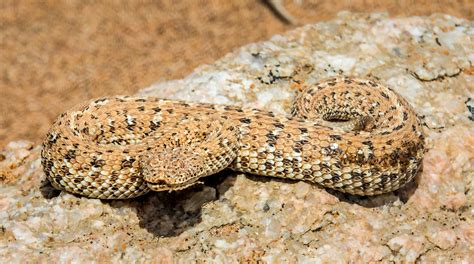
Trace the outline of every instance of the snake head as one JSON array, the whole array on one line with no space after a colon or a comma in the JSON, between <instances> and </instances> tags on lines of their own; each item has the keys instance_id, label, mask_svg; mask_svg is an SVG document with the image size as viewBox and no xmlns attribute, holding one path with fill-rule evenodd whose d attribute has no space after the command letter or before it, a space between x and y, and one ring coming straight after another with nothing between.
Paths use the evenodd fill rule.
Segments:
<instances>
[{"instance_id":1,"label":"snake head","mask_svg":"<svg viewBox=\"0 0 474 264\"><path fill-rule=\"evenodd\" d=\"M154 191L163 191L180 190L199 183L198 179L203 176L208 176L203 174L202 167L204 163L200 155L188 150L187 151L180 147L171 149L160 151L153 151L143 156L142 159L141 165L144 178L149 188Z\"/></svg>"}]
</instances>

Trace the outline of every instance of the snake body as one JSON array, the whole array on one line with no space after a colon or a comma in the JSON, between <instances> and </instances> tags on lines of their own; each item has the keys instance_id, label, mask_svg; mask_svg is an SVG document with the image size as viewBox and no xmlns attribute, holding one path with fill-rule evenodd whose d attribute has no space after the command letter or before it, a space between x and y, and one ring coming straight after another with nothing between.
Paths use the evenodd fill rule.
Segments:
<instances>
[{"instance_id":1,"label":"snake body","mask_svg":"<svg viewBox=\"0 0 474 264\"><path fill-rule=\"evenodd\" d=\"M374 195L396 190L412 179L419 172L424 152L423 136L419 120L407 101L392 90L374 81L345 77L326 79L318 84L307 86L297 95L290 116L279 115L266 111L235 106L184 102L148 97L136 97L120 96L97 99L62 114L54 123L43 144L42 163L46 176L55 188L93 198L110 199L120 199L136 197L151 191L179 190L198 183L202 178L227 168L237 171L260 175L307 181L347 193L359 195Z\"/></svg>"}]
</instances>

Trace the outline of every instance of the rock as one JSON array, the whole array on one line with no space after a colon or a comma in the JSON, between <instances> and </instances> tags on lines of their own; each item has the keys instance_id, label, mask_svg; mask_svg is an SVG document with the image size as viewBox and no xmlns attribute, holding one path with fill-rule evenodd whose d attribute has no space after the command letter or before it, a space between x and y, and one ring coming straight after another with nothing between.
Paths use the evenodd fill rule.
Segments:
<instances>
[{"instance_id":1,"label":"rock","mask_svg":"<svg viewBox=\"0 0 474 264\"><path fill-rule=\"evenodd\" d=\"M405 234L400 236L395 237L388 241L388 245L392 251L398 252L402 256L396 256L396 262L414 263L424 251L426 242L424 236L414 236Z\"/></svg>"},{"instance_id":2,"label":"rock","mask_svg":"<svg viewBox=\"0 0 474 264\"><path fill-rule=\"evenodd\" d=\"M354 14L343 12L335 20L304 26L264 42L247 45L210 65L203 65L186 78L157 84L143 90L138 94L194 101L243 105L271 110L280 113L288 112L293 97L302 83L311 84L323 78L336 75L371 76L390 86L410 102L425 122L427 150L422 171L415 181L395 192L374 197L356 197L322 189L314 184L239 174L226 171L204 180L204 185L170 193L152 193L136 199L120 201L100 201L52 191L45 184L39 156L40 147L24 141L10 143L0 154L0 259L4 262L46 262L52 260L65 263L74 261L127 263L132 262L185 262L189 261L242 262L261 260L268 262L416 262L467 262L474 259L473 245L474 139L472 113L474 82L474 23L442 14L425 17L388 18L386 14Z\"/></svg>"},{"instance_id":3,"label":"rock","mask_svg":"<svg viewBox=\"0 0 474 264\"><path fill-rule=\"evenodd\" d=\"M427 235L428 240L440 248L444 250L447 250L454 247L457 239L456 232L451 229L447 227L444 227L440 224L435 222L427 225L428 230Z\"/></svg>"}]
</instances>

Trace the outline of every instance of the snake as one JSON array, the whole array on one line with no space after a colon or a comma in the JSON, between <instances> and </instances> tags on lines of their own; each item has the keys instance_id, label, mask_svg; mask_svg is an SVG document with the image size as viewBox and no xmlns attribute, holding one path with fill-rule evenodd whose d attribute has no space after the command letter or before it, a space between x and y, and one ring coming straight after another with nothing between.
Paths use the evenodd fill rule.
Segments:
<instances>
[{"instance_id":1,"label":"snake","mask_svg":"<svg viewBox=\"0 0 474 264\"><path fill-rule=\"evenodd\" d=\"M132 198L154 191L178 191L203 182L203 178L227 169L255 175L284 178L296 181L304 181L341 192L361 196L372 196L397 190L412 180L420 170L424 153L424 138L420 119L408 102L391 88L381 84L379 80L339 76L321 80L314 84L305 85L295 96L289 114L280 114L255 108L230 105L190 102L143 96L114 96L98 98L75 107L59 116L50 129L42 145L41 161L46 177L54 188L90 198L109 199L123 199Z\"/></svg>"}]
</instances>

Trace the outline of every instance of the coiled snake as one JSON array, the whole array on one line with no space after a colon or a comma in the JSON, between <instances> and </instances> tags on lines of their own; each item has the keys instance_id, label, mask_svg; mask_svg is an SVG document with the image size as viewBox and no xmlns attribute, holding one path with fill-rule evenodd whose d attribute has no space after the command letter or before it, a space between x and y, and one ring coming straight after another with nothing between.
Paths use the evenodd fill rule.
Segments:
<instances>
[{"instance_id":1,"label":"coiled snake","mask_svg":"<svg viewBox=\"0 0 474 264\"><path fill-rule=\"evenodd\" d=\"M390 89L374 81L345 77L326 79L317 84L306 87L297 95L290 116L277 115L268 111L234 106L193 103L145 97L113 97L96 99L88 104L77 107L61 115L49 131L42 150L42 163L46 176L55 188L93 198L110 199L120 199L136 197L151 191L179 190L198 183L201 178L228 168L257 175L278 177L311 182L347 193L359 195L375 195L395 190L411 180L419 170L424 152L423 136L419 120L407 101Z\"/></svg>"}]
</instances>

